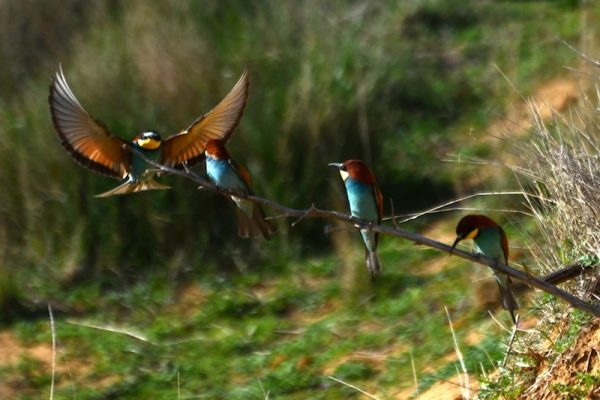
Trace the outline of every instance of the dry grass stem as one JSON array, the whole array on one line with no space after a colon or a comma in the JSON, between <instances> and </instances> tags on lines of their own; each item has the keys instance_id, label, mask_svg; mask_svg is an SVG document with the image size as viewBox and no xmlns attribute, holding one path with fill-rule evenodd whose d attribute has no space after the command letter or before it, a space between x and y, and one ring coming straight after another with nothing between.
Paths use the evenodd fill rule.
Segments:
<instances>
[{"instance_id":1,"label":"dry grass stem","mask_svg":"<svg viewBox=\"0 0 600 400\"><path fill-rule=\"evenodd\" d=\"M260 378L257 378L259 385L265 400L269 400L270 392L271 391L265 391L265 389Z\"/></svg>"},{"instance_id":2,"label":"dry grass stem","mask_svg":"<svg viewBox=\"0 0 600 400\"><path fill-rule=\"evenodd\" d=\"M448 212L446 211L456 210L457 208L448 209L447 207L473 198L485 196L513 195L525 196L526 192L522 191L481 192L476 193L452 200L439 205L421 212L404 215L401 216L405 217L409 217L399 222L400 224L408 222L419 218L425 215L442 212ZM383 218L383 220L387 220L393 217L386 217L388 218ZM513 210L506 210L510 212L516 212Z\"/></svg>"},{"instance_id":3,"label":"dry grass stem","mask_svg":"<svg viewBox=\"0 0 600 400\"><path fill-rule=\"evenodd\" d=\"M375 400L379 400L379 398L355 386L332 376L328 376L328 378L341 384L355 390L356 391L370 398Z\"/></svg>"},{"instance_id":4,"label":"dry grass stem","mask_svg":"<svg viewBox=\"0 0 600 400\"><path fill-rule=\"evenodd\" d=\"M520 318L521 317L517 314L516 318L516 322L513 327L505 355L501 365L504 368L511 353L518 329L518 325Z\"/></svg>"},{"instance_id":5,"label":"dry grass stem","mask_svg":"<svg viewBox=\"0 0 600 400\"><path fill-rule=\"evenodd\" d=\"M455 350L462 371L462 375L457 369L458 377L459 385L460 383L462 397L465 399L470 399L469 381L469 377L465 362L461 351L460 350L453 327L452 321L448 310L446 306L444 308L446 313L450 328L454 345Z\"/></svg>"},{"instance_id":6,"label":"dry grass stem","mask_svg":"<svg viewBox=\"0 0 600 400\"><path fill-rule=\"evenodd\" d=\"M418 398L420 394L419 390L417 374L413 356L412 351L410 351L409 356L410 356L412 372L413 372L413 376L415 387L415 393L417 398Z\"/></svg>"},{"instance_id":7,"label":"dry grass stem","mask_svg":"<svg viewBox=\"0 0 600 400\"><path fill-rule=\"evenodd\" d=\"M50 324L52 337L52 349L51 372L51 379L50 396L50 400L53 400L54 396L55 379L56 363L56 334L54 318L51 306L52 305L48 304L48 308Z\"/></svg>"},{"instance_id":8,"label":"dry grass stem","mask_svg":"<svg viewBox=\"0 0 600 400\"><path fill-rule=\"evenodd\" d=\"M532 180L530 192L537 194L536 198L526 197L530 209L534 215L544 240L544 244L532 243L532 254L544 272L555 272L561 265L579 261L597 264L600 257L600 151L598 147L600 140L600 128L595 121L600 117L600 112L588 97L584 96L582 110L573 112L570 121L556 115L551 124L543 122L539 107L531 101L530 106L533 117L534 139L526 149L524 158L528 160L527 175ZM575 280L569 287L579 296L589 295L589 285L600 273L596 271L584 279Z\"/></svg>"}]
</instances>

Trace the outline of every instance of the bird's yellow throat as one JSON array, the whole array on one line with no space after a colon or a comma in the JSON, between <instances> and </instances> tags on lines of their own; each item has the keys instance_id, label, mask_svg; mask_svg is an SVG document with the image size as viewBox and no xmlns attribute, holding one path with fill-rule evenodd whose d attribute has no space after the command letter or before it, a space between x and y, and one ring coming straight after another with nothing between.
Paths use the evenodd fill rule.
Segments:
<instances>
[{"instance_id":1,"label":"bird's yellow throat","mask_svg":"<svg viewBox=\"0 0 600 400\"><path fill-rule=\"evenodd\" d=\"M478 231L479 231L477 228L473 230L464 238L467 239L473 239L478 235Z\"/></svg>"},{"instance_id":2,"label":"bird's yellow throat","mask_svg":"<svg viewBox=\"0 0 600 400\"><path fill-rule=\"evenodd\" d=\"M343 170L340 170L340 174L343 181L345 181L349 176L348 172Z\"/></svg>"},{"instance_id":3,"label":"bird's yellow throat","mask_svg":"<svg viewBox=\"0 0 600 400\"><path fill-rule=\"evenodd\" d=\"M155 150L161 145L161 141L151 138L144 138L140 139L136 140L137 145L144 149L149 150Z\"/></svg>"}]
</instances>

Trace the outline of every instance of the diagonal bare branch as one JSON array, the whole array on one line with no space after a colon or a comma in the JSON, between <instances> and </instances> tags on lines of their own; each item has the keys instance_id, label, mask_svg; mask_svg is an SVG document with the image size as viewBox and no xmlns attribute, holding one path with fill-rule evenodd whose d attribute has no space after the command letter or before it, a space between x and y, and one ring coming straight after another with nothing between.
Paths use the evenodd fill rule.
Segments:
<instances>
[{"instance_id":1,"label":"diagonal bare branch","mask_svg":"<svg viewBox=\"0 0 600 400\"><path fill-rule=\"evenodd\" d=\"M300 209L288 207L269 199L254 195L233 191L216 185L197 174L164 166L148 158L136 149L129 147L130 151L136 152L141 158L161 171L189 179L202 186L199 189L250 200L279 212L286 218L295 217L302 219L309 218L317 218L332 219L353 225L357 228L376 231L383 234L402 238L424 246L454 255L481 265L487 266L498 272L504 273L529 285L561 299L574 307L587 312L600 318L600 308L568 293L554 285L534 276L478 254L466 252L458 249L452 250L450 245L436 241L422 235L403 229L376 224L370 221L362 220L338 211L321 209L313 205L308 209Z\"/></svg>"}]
</instances>

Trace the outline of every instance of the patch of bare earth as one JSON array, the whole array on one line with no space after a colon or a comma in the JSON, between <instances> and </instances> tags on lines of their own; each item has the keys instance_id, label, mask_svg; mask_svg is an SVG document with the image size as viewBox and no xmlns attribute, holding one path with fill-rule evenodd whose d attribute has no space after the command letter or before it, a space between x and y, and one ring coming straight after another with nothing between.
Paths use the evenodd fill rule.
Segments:
<instances>
[{"instance_id":1,"label":"patch of bare earth","mask_svg":"<svg viewBox=\"0 0 600 400\"><path fill-rule=\"evenodd\" d=\"M23 344L11 331L2 331L0 335L0 368L9 370L0 380L0 399L10 399L17 398L19 394L34 393L36 389L30 385L28 379L50 375L52 371L52 359L53 351L51 343L39 343L29 346ZM82 384L96 388L100 390L111 386L119 379L115 377L100 377L94 376L93 363L83 359L68 359L61 352L60 347L57 351L55 370L56 386L58 390L64 386ZM10 368L17 368L23 360L31 360L35 366L35 371L28 371L29 376L24 376L16 370L12 373Z\"/></svg>"},{"instance_id":2,"label":"patch of bare earth","mask_svg":"<svg viewBox=\"0 0 600 400\"><path fill-rule=\"evenodd\" d=\"M600 399L600 320L596 319L583 329L579 336L572 345L555 359L550 359L543 357L539 357L539 363L533 367L535 375L529 384L529 388L521 395L520 399L550 400L561 399Z\"/></svg>"},{"instance_id":3,"label":"patch of bare earth","mask_svg":"<svg viewBox=\"0 0 600 400\"><path fill-rule=\"evenodd\" d=\"M22 360L27 359L31 360L38 366L37 370L28 372L29 375L40 376L51 373L52 346L42 343L31 346L25 346L9 331L0 332L0 368L7 368L16 367ZM0 398L5 399L16 398L18 393L28 392L30 388L27 386L26 378L17 373L7 373L0 381Z\"/></svg>"},{"instance_id":4,"label":"patch of bare earth","mask_svg":"<svg viewBox=\"0 0 600 400\"><path fill-rule=\"evenodd\" d=\"M183 287L178 293L174 304L166 308L166 312L171 312L179 314L183 318L188 318L198 312L207 301L210 294L198 285L196 284L190 284L190 285Z\"/></svg>"},{"instance_id":5,"label":"patch of bare earth","mask_svg":"<svg viewBox=\"0 0 600 400\"><path fill-rule=\"evenodd\" d=\"M0 333L0 369L17 363L20 359L22 346L10 332L5 331ZM12 385L10 381L4 378L5 379L0 379L0 398L6 399L15 398L17 397L17 389Z\"/></svg>"},{"instance_id":6,"label":"patch of bare earth","mask_svg":"<svg viewBox=\"0 0 600 400\"><path fill-rule=\"evenodd\" d=\"M467 381L464 376L459 377L457 374L456 376L452 377L447 380L439 381L434 384L426 391L418 396L418 400L461 400L464 398L470 398L477 392L478 386L478 378L471 376L469 376Z\"/></svg>"},{"instance_id":7,"label":"patch of bare earth","mask_svg":"<svg viewBox=\"0 0 600 400\"><path fill-rule=\"evenodd\" d=\"M428 228L422 230L421 234L435 240L445 243L452 244L455 238L454 227L455 221L450 218L442 218L432 223ZM420 263L418 268L413 268L412 273L418 276L423 276L423 277L436 275L449 266L449 260L448 255L444 254L425 262ZM419 249L430 250L423 247L416 246L413 251L419 251Z\"/></svg>"},{"instance_id":8,"label":"patch of bare earth","mask_svg":"<svg viewBox=\"0 0 600 400\"><path fill-rule=\"evenodd\" d=\"M456 237L455 228L455 222L453 218L442 218L438 220L431 223L422 233L424 235L438 241L445 243L452 244Z\"/></svg>"},{"instance_id":9,"label":"patch of bare earth","mask_svg":"<svg viewBox=\"0 0 600 400\"><path fill-rule=\"evenodd\" d=\"M372 368L377 371L381 371L382 369L384 358L379 356L375 357L373 354L358 352L354 352L342 356L327 363L323 368L323 375L327 376L334 375L337 368L343 364L351 361L356 362L360 362L364 364L368 365Z\"/></svg>"},{"instance_id":10,"label":"patch of bare earth","mask_svg":"<svg viewBox=\"0 0 600 400\"><path fill-rule=\"evenodd\" d=\"M580 90L576 81L558 78L546 82L537 89L531 98L534 107L540 110L540 116L545 120L549 120L556 113L564 112L579 98ZM532 126L531 113L529 109L529 105L524 102L520 101L512 107L506 112L506 116L493 123L487 130L486 138L492 139L507 136L513 138L526 136Z\"/></svg>"},{"instance_id":11,"label":"patch of bare earth","mask_svg":"<svg viewBox=\"0 0 600 400\"><path fill-rule=\"evenodd\" d=\"M576 103L580 95L581 89L577 82L572 80L557 78L544 83L534 93L527 101L518 101L508 108L504 116L494 122L476 136L476 140L481 143L488 143L493 147L496 157L488 163L484 163L477 166L477 173L464 183L464 188L477 188L482 186L488 186L490 181L498 177L498 165L517 165L522 162L512 150L515 146L515 140L524 140L531 130L533 122L530 107L532 106L538 109L542 120L548 121L557 113L564 113L568 111L569 107Z\"/></svg>"}]
</instances>

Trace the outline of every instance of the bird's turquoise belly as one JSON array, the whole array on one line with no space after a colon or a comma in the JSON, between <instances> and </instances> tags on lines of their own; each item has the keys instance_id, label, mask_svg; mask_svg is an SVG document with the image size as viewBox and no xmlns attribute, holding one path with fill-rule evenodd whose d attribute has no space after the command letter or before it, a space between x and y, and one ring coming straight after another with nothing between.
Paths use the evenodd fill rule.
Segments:
<instances>
[{"instance_id":1,"label":"bird's turquoise belly","mask_svg":"<svg viewBox=\"0 0 600 400\"><path fill-rule=\"evenodd\" d=\"M208 156L206 161L207 173L210 179L218 185L225 188L238 191L244 192L246 188L244 183L226 160L216 160Z\"/></svg>"},{"instance_id":2,"label":"bird's turquoise belly","mask_svg":"<svg viewBox=\"0 0 600 400\"><path fill-rule=\"evenodd\" d=\"M156 169L156 167L152 165L147 162L138 154L134 152L132 155L132 161L130 174L129 178L134 181L141 180L145 179L144 175L148 169ZM155 162L159 162L161 153L160 149L150 151L137 147L137 150L141 152L144 156L150 160ZM150 174L150 178L153 174Z\"/></svg>"},{"instance_id":3,"label":"bird's turquoise belly","mask_svg":"<svg viewBox=\"0 0 600 400\"><path fill-rule=\"evenodd\" d=\"M378 220L378 212L373 189L370 185L367 185L349 178L345 181L351 213L355 217L375 222Z\"/></svg>"},{"instance_id":4,"label":"bird's turquoise belly","mask_svg":"<svg viewBox=\"0 0 600 400\"><path fill-rule=\"evenodd\" d=\"M345 182L352 216L362 219L374 222L378 222L378 210L374 194L373 188L369 185L364 184L348 177ZM376 250L377 244L377 237L375 232L364 229L360 231L366 246L368 250L372 252Z\"/></svg>"}]
</instances>

